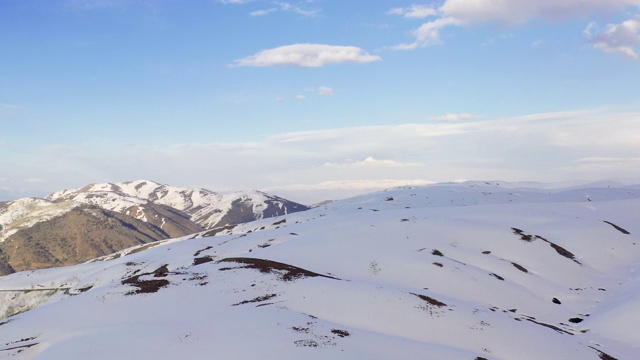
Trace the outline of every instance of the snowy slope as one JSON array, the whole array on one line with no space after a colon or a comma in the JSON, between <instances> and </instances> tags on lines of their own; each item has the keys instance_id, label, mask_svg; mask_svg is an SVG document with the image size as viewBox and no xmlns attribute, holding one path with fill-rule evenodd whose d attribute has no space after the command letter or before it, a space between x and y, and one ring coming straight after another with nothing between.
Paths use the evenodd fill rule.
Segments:
<instances>
[{"instance_id":1,"label":"snowy slope","mask_svg":"<svg viewBox=\"0 0 640 360\"><path fill-rule=\"evenodd\" d=\"M240 216L243 221L247 221L286 214L290 212L306 210L305 206L257 191L249 191L226 194L219 194L209 190L198 188L182 188L161 184L147 180L139 180L130 182L91 184L79 189L63 190L50 195L46 198L52 201L71 200L77 202L96 205L106 209L130 215L142 220L148 220L148 215L145 211L145 204L155 204L168 206L188 214L194 222L206 228L224 225L236 222L237 213L244 213Z\"/></svg>"},{"instance_id":2,"label":"snowy slope","mask_svg":"<svg viewBox=\"0 0 640 360\"><path fill-rule=\"evenodd\" d=\"M149 244L77 266L18 273L0 278L0 314L24 310L43 302L33 309L0 321L0 359L152 358L295 359L636 359L640 349L640 333L635 330L640 312L640 221L640 190L638 186L587 184L565 189L513 187L494 182L471 182L389 190L336 202L304 212L222 228L192 236Z\"/></svg>"}]
</instances>

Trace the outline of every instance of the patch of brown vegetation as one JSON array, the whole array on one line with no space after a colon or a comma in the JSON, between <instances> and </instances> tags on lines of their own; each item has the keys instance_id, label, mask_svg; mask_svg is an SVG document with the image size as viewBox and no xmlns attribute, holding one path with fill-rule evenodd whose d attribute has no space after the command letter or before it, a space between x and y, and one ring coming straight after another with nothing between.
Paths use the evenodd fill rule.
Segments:
<instances>
[{"instance_id":1,"label":"patch of brown vegetation","mask_svg":"<svg viewBox=\"0 0 640 360\"><path fill-rule=\"evenodd\" d=\"M11 346L7 348L0 349L0 351L5 351L18 350L18 353L23 351L23 349L32 347L33 346L38 345L38 343L25 344L21 345L16 345L18 344L34 340L39 336L33 336L28 338L24 338L4 344L4 346ZM5 322L0 324L0 325L9 322L9 321Z\"/></svg>"},{"instance_id":2,"label":"patch of brown vegetation","mask_svg":"<svg viewBox=\"0 0 640 360\"><path fill-rule=\"evenodd\" d=\"M567 258L572 260L578 264L582 265L579 261L575 259L575 255L566 249L558 245L539 235L525 234L523 230L513 227L511 228L513 233L519 236L521 240L528 242L532 242L536 239L539 239L547 243L560 255Z\"/></svg>"},{"instance_id":3,"label":"patch of brown vegetation","mask_svg":"<svg viewBox=\"0 0 640 360\"><path fill-rule=\"evenodd\" d=\"M280 275L280 279L284 281L290 281L306 277L322 277L337 280L341 280L331 276L320 274L304 269L290 265L274 261L263 259L240 257L234 257L232 258L226 258L218 261L218 263L228 263L226 262L244 264L243 266L226 268L228 267L218 269L221 271L236 269L256 269L263 273L277 273Z\"/></svg>"},{"instance_id":4,"label":"patch of brown vegetation","mask_svg":"<svg viewBox=\"0 0 640 360\"><path fill-rule=\"evenodd\" d=\"M490 273L489 275L494 277L499 280L503 281L506 280L502 277L494 273Z\"/></svg>"},{"instance_id":5,"label":"patch of brown vegetation","mask_svg":"<svg viewBox=\"0 0 640 360\"><path fill-rule=\"evenodd\" d=\"M445 307L448 305L428 296L419 294L411 293L413 295L418 297L422 300L433 306L438 307Z\"/></svg>"},{"instance_id":6,"label":"patch of brown vegetation","mask_svg":"<svg viewBox=\"0 0 640 360\"><path fill-rule=\"evenodd\" d=\"M525 234L523 230L514 227L510 228L512 229L513 233L521 237L520 238L520 239L527 242L532 242L534 239L535 238L531 235Z\"/></svg>"},{"instance_id":7,"label":"patch of brown vegetation","mask_svg":"<svg viewBox=\"0 0 640 360\"><path fill-rule=\"evenodd\" d=\"M243 305L246 304L251 303L262 302L273 298L277 296L277 294L269 294L262 296L254 298L254 299L242 301L238 303L234 304L231 305L233 306Z\"/></svg>"},{"instance_id":8,"label":"patch of brown vegetation","mask_svg":"<svg viewBox=\"0 0 640 360\"><path fill-rule=\"evenodd\" d=\"M167 280L163 279L141 280L140 277L147 275L152 275L155 277L165 277L170 273L168 270L168 266L165 264L152 272L144 273L126 278L121 281L122 285L131 285L138 288L129 292L124 295L130 295L146 293L154 293L167 286L171 283Z\"/></svg>"},{"instance_id":9,"label":"patch of brown vegetation","mask_svg":"<svg viewBox=\"0 0 640 360\"><path fill-rule=\"evenodd\" d=\"M332 329L331 332L332 333L338 336L343 338L351 335L350 334L348 331L344 330L336 329Z\"/></svg>"},{"instance_id":10,"label":"patch of brown vegetation","mask_svg":"<svg viewBox=\"0 0 640 360\"><path fill-rule=\"evenodd\" d=\"M214 236L222 231L231 230L237 226L234 224L230 225L229 225L217 227L210 230L206 232L201 236L206 237Z\"/></svg>"},{"instance_id":11,"label":"patch of brown vegetation","mask_svg":"<svg viewBox=\"0 0 640 360\"><path fill-rule=\"evenodd\" d=\"M614 228L622 233L627 235L631 233L630 232L611 222L604 220L602 221L604 222L614 227Z\"/></svg>"},{"instance_id":12,"label":"patch of brown vegetation","mask_svg":"<svg viewBox=\"0 0 640 360\"><path fill-rule=\"evenodd\" d=\"M511 262L511 264L519 270L525 273L528 273L528 270L522 266L514 262Z\"/></svg>"},{"instance_id":13,"label":"patch of brown vegetation","mask_svg":"<svg viewBox=\"0 0 640 360\"><path fill-rule=\"evenodd\" d=\"M601 360L618 360L612 356L605 353L591 346L589 346L589 347L597 352Z\"/></svg>"},{"instance_id":14,"label":"patch of brown vegetation","mask_svg":"<svg viewBox=\"0 0 640 360\"><path fill-rule=\"evenodd\" d=\"M209 250L213 248L212 246L208 246L204 248L199 250L192 256L197 257L201 254L201 253L207 250Z\"/></svg>"},{"instance_id":15,"label":"patch of brown vegetation","mask_svg":"<svg viewBox=\"0 0 640 360\"><path fill-rule=\"evenodd\" d=\"M305 339L303 340L298 340L294 341L294 344L299 347L311 347L315 348L320 346L319 345L315 340L309 339Z\"/></svg>"},{"instance_id":16,"label":"patch of brown vegetation","mask_svg":"<svg viewBox=\"0 0 640 360\"><path fill-rule=\"evenodd\" d=\"M541 326L549 328L554 330L559 333L573 335L572 333L562 329L556 326L540 322L537 321L532 318L525 318L525 320L532 322Z\"/></svg>"},{"instance_id":17,"label":"patch of brown vegetation","mask_svg":"<svg viewBox=\"0 0 640 360\"><path fill-rule=\"evenodd\" d=\"M213 257L208 255L207 256L199 257L195 258L193 262L193 266L199 265L205 263L214 261Z\"/></svg>"}]
</instances>

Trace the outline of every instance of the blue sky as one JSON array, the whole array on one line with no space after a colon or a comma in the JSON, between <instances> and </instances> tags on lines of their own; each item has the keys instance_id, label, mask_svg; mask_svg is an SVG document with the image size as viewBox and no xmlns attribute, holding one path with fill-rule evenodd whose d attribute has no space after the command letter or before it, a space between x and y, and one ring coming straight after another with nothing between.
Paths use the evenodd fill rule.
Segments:
<instances>
[{"instance_id":1,"label":"blue sky","mask_svg":"<svg viewBox=\"0 0 640 360\"><path fill-rule=\"evenodd\" d=\"M311 201L396 185L467 179L488 179L552 181L637 176L640 172L640 3L636 0L474 0L402 1L327 0L282 2L258 0L147 1L137 0L0 1L0 188L0 200L48 193L93 182L113 182L145 178L180 186L201 186L223 191L256 188Z\"/></svg>"}]
</instances>

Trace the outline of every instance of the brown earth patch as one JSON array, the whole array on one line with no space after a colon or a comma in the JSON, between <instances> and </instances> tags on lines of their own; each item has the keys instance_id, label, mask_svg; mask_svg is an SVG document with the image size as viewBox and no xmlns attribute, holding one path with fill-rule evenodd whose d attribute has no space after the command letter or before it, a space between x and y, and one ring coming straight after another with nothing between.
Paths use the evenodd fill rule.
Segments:
<instances>
[{"instance_id":1,"label":"brown earth patch","mask_svg":"<svg viewBox=\"0 0 640 360\"><path fill-rule=\"evenodd\" d=\"M630 232L611 222L604 220L602 221L612 226L617 230L624 234L630 234Z\"/></svg>"},{"instance_id":2,"label":"brown earth patch","mask_svg":"<svg viewBox=\"0 0 640 360\"><path fill-rule=\"evenodd\" d=\"M612 356L605 353L591 346L588 347L596 351L601 360L618 360Z\"/></svg>"},{"instance_id":3,"label":"brown earth patch","mask_svg":"<svg viewBox=\"0 0 640 360\"><path fill-rule=\"evenodd\" d=\"M163 279L141 280L140 277L147 275L152 275L155 277L165 277L172 272L168 272L168 265L164 264L152 272L144 273L126 278L120 282L124 285L131 285L138 288L129 292L124 295L132 295L146 293L154 293L167 286L171 283L167 280Z\"/></svg>"},{"instance_id":4,"label":"brown earth patch","mask_svg":"<svg viewBox=\"0 0 640 360\"><path fill-rule=\"evenodd\" d=\"M522 266L514 262L511 262L511 264L519 270L523 272L528 273L528 270Z\"/></svg>"},{"instance_id":5,"label":"brown earth patch","mask_svg":"<svg viewBox=\"0 0 640 360\"><path fill-rule=\"evenodd\" d=\"M270 294L266 295L254 298L254 299L242 301L238 303L234 304L231 305L233 306L243 305L246 304L251 303L262 302L273 298L277 296L277 294Z\"/></svg>"},{"instance_id":6,"label":"brown earth patch","mask_svg":"<svg viewBox=\"0 0 640 360\"><path fill-rule=\"evenodd\" d=\"M226 262L243 264L243 266L235 267L228 267L218 269L222 271L237 269L256 269L263 273L277 273L282 281L290 281L306 277L322 277L337 280L342 280L335 277L316 273L311 271L294 266L274 261L263 259L240 257L234 257L232 258L226 258L218 261L218 263L228 263Z\"/></svg>"},{"instance_id":7,"label":"brown earth patch","mask_svg":"<svg viewBox=\"0 0 640 360\"><path fill-rule=\"evenodd\" d=\"M418 297L422 300L433 306L438 307L445 307L448 305L428 296L419 294L411 293L413 295Z\"/></svg>"},{"instance_id":8,"label":"brown earth patch","mask_svg":"<svg viewBox=\"0 0 640 360\"><path fill-rule=\"evenodd\" d=\"M332 329L331 332L332 333L340 337L346 337L350 336L350 333L348 331L344 330L336 329Z\"/></svg>"},{"instance_id":9,"label":"brown earth patch","mask_svg":"<svg viewBox=\"0 0 640 360\"><path fill-rule=\"evenodd\" d=\"M193 262L193 266L199 265L205 263L214 261L213 257L208 255L207 256L199 257L195 258Z\"/></svg>"}]
</instances>

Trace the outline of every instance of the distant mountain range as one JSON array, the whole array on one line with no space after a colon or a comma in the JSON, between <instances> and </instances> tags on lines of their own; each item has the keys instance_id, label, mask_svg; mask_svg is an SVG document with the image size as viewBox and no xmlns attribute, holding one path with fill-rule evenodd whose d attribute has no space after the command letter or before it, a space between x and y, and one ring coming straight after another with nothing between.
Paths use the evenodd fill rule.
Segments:
<instances>
[{"instance_id":1,"label":"distant mountain range","mask_svg":"<svg viewBox=\"0 0 640 360\"><path fill-rule=\"evenodd\" d=\"M78 189L58 191L44 198L25 198L0 204L0 275L30 269L73 264L118 251L132 246L164 239L183 236L204 230L307 210L307 206L257 191L250 191L221 194L202 188L179 188L146 180L130 181L131 182L91 184Z\"/></svg>"}]
</instances>

